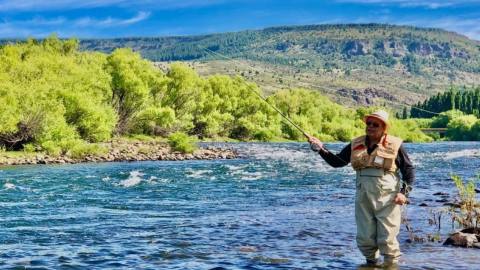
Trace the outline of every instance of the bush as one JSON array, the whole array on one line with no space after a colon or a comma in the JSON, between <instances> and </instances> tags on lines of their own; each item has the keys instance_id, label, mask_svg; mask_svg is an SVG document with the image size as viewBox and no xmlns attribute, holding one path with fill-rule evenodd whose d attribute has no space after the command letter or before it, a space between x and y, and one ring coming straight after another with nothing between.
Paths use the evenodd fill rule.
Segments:
<instances>
[{"instance_id":1,"label":"bush","mask_svg":"<svg viewBox=\"0 0 480 270\"><path fill-rule=\"evenodd\" d=\"M29 143L30 144L25 144L23 147L24 152L31 153L36 151L36 147L33 144Z\"/></svg>"},{"instance_id":2,"label":"bush","mask_svg":"<svg viewBox=\"0 0 480 270\"><path fill-rule=\"evenodd\" d=\"M464 113L458 110L451 110L449 111L443 112L441 113L437 116L433 118L430 126L433 128L446 128L449 122L454 119L458 117L460 117L464 115Z\"/></svg>"},{"instance_id":3,"label":"bush","mask_svg":"<svg viewBox=\"0 0 480 270\"><path fill-rule=\"evenodd\" d=\"M447 128L448 128L447 132L447 136L451 139L458 141L465 141L474 140L474 134L472 134L471 130L474 125L478 120L474 115L464 115L453 119L448 123Z\"/></svg>"},{"instance_id":4,"label":"bush","mask_svg":"<svg viewBox=\"0 0 480 270\"><path fill-rule=\"evenodd\" d=\"M151 106L144 110L135 118L135 122L132 126L132 132L152 135L158 135L164 130L168 130L172 126L175 121L175 111L168 107L163 108Z\"/></svg>"},{"instance_id":5,"label":"bush","mask_svg":"<svg viewBox=\"0 0 480 270\"><path fill-rule=\"evenodd\" d=\"M475 188L477 179L471 180L465 185L462 178L456 175L452 175L452 178L458 191L459 195L459 202L460 208L457 210L453 208L449 211L450 215L452 216L452 220L463 228L478 228L480 221L480 208L476 200L476 193Z\"/></svg>"},{"instance_id":6,"label":"bush","mask_svg":"<svg viewBox=\"0 0 480 270\"><path fill-rule=\"evenodd\" d=\"M391 128L388 132L401 138L406 142L430 142L434 139L432 137L428 136L421 131L416 121L412 119L401 119L403 120L395 119L391 119Z\"/></svg>"},{"instance_id":7,"label":"bush","mask_svg":"<svg viewBox=\"0 0 480 270\"><path fill-rule=\"evenodd\" d=\"M171 146L174 151L178 151L184 153L192 153L197 149L196 140L194 137L191 137L185 134L180 132L176 132L169 136L168 141L169 145Z\"/></svg>"},{"instance_id":8,"label":"bush","mask_svg":"<svg viewBox=\"0 0 480 270\"><path fill-rule=\"evenodd\" d=\"M53 141L46 141L41 144L41 147L48 155L53 156L58 156L62 154L62 149Z\"/></svg>"}]
</instances>

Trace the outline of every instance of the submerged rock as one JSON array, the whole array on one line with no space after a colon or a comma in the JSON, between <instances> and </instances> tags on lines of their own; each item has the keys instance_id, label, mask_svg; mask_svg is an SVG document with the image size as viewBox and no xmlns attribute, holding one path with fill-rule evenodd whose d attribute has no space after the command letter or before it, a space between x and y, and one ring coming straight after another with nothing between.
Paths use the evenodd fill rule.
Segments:
<instances>
[{"instance_id":1,"label":"submerged rock","mask_svg":"<svg viewBox=\"0 0 480 270\"><path fill-rule=\"evenodd\" d=\"M449 206L455 208L459 208L461 207L460 203L452 202L447 202L442 205L447 206Z\"/></svg>"},{"instance_id":2,"label":"submerged rock","mask_svg":"<svg viewBox=\"0 0 480 270\"><path fill-rule=\"evenodd\" d=\"M256 252L259 250L256 247L252 246L241 246L239 249L240 252Z\"/></svg>"}]
</instances>

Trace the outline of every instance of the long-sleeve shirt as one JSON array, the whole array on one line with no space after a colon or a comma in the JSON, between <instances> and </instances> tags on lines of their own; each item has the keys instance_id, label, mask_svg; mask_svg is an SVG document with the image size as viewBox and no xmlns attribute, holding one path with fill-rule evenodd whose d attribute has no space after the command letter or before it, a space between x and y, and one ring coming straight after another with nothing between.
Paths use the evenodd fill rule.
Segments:
<instances>
[{"instance_id":1,"label":"long-sleeve shirt","mask_svg":"<svg viewBox=\"0 0 480 270\"><path fill-rule=\"evenodd\" d=\"M402 193L407 195L410 191L413 184L415 180L415 169L406 152L402 143L395 161L396 165L400 170L402 177L403 182L401 192ZM324 151L320 150L319 153L322 158L330 165L335 168L340 167L346 166L350 162L351 156L351 144L349 144L341 150L339 154L335 154L326 149ZM377 144L367 149L367 153L370 154L374 151L377 146Z\"/></svg>"}]
</instances>

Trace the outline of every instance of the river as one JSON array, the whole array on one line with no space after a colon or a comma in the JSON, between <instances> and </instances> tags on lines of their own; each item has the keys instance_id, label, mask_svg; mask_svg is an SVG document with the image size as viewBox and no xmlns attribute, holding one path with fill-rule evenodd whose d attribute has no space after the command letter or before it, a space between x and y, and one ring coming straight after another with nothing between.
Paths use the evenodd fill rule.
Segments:
<instances>
[{"instance_id":1,"label":"river","mask_svg":"<svg viewBox=\"0 0 480 270\"><path fill-rule=\"evenodd\" d=\"M304 143L241 143L217 145L236 148L243 157L234 160L196 161L161 161L4 167L0 168L0 268L5 269L308 269L354 269L364 261L355 244L354 201L354 171L349 167L334 169L330 167ZM480 143L445 142L428 144L406 144L406 148L417 168L417 181L411 196L412 203L405 209L410 225L420 237L437 231L436 227L428 225L429 212L441 209L443 205L442 199L453 200L456 194L454 184L448 177L452 173L471 179L480 171ZM401 269L477 269L480 250L447 247L438 242L408 242L409 236L403 224L399 239L402 250ZM444 238L453 228L444 214L440 235ZM327 144L328 148L337 151L345 144ZM444 196L433 195L437 192L447 192Z\"/></svg>"}]
</instances>

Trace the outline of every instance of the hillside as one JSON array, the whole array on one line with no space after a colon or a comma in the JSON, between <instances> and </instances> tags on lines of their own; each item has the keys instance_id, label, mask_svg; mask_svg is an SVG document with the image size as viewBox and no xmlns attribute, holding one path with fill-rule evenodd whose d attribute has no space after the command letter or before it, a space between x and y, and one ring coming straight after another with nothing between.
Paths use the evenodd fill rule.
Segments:
<instances>
[{"instance_id":1,"label":"hillside","mask_svg":"<svg viewBox=\"0 0 480 270\"><path fill-rule=\"evenodd\" d=\"M445 90L451 85L471 86L480 84L480 42L468 39L464 36L438 29L429 29L412 27L374 24L318 25L268 28L261 30L247 31L197 36L132 38L81 40L81 49L108 52L120 47L130 47L139 52L148 59L160 62L158 66L166 66L161 62L178 61L188 61L202 76L216 73L241 75L257 83L269 93L280 89L300 86L319 90L344 104L370 104L382 99L391 100L395 102L412 104L432 95ZM236 59L235 63L225 57Z\"/></svg>"}]
</instances>

